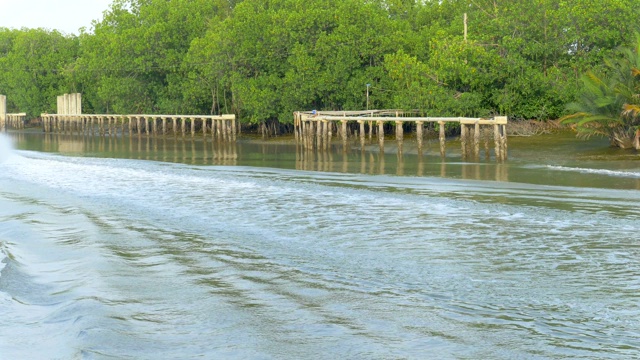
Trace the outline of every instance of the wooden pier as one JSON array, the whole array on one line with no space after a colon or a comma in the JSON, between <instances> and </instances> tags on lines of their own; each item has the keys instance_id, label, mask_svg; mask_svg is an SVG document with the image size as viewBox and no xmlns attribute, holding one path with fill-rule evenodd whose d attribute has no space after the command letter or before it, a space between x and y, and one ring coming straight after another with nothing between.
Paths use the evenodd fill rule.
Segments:
<instances>
[{"instance_id":1,"label":"wooden pier","mask_svg":"<svg viewBox=\"0 0 640 360\"><path fill-rule=\"evenodd\" d=\"M5 129L24 129L26 121L26 113L7 113L2 121L2 124L0 124L0 128Z\"/></svg>"},{"instance_id":2,"label":"wooden pier","mask_svg":"<svg viewBox=\"0 0 640 360\"><path fill-rule=\"evenodd\" d=\"M101 114L41 114L44 133L63 133L104 136L129 135L161 136L169 134L185 137L188 133L194 138L198 129L205 138L209 135L222 141L236 141L239 130L235 115L212 115L208 116L194 115L123 115Z\"/></svg>"},{"instance_id":3,"label":"wooden pier","mask_svg":"<svg viewBox=\"0 0 640 360\"><path fill-rule=\"evenodd\" d=\"M346 150L348 141L348 126L349 122L358 124L356 133L359 138L361 148L364 149L368 136L368 144L372 143L375 131L380 151L384 151L385 134L384 129L384 123L392 123L395 127L395 135L399 154L403 153L404 139L404 123L415 123L417 145L419 153L423 151L424 127L425 123L437 123L439 128L440 153L443 158L446 153L446 144L445 123L456 123L460 125L461 132L460 139L463 157L470 155L477 157L480 153L481 142L484 142L485 154L489 155L490 138L494 144L496 160L507 160L507 141L506 126L508 122L506 115L489 118L448 117L423 117L401 116L402 111L390 110L370 110L366 111L336 112L334 111L294 112L294 130L296 142L308 150L327 150L331 143L335 128Z\"/></svg>"}]
</instances>

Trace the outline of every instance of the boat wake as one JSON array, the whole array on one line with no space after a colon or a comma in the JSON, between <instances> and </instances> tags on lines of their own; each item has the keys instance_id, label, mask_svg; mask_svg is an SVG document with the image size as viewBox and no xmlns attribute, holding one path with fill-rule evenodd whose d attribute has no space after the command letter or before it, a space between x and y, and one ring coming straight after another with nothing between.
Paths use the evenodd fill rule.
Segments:
<instances>
[{"instance_id":1,"label":"boat wake","mask_svg":"<svg viewBox=\"0 0 640 360\"><path fill-rule=\"evenodd\" d=\"M598 169L589 168L569 167L549 165L548 164L547 168L552 170L570 172L576 172L588 174L592 174L609 176L629 178L640 178L640 171L626 171L620 170Z\"/></svg>"},{"instance_id":2,"label":"boat wake","mask_svg":"<svg viewBox=\"0 0 640 360\"><path fill-rule=\"evenodd\" d=\"M12 142L9 138L4 135L0 134L0 163L2 163L8 159L13 153L13 147Z\"/></svg>"}]
</instances>

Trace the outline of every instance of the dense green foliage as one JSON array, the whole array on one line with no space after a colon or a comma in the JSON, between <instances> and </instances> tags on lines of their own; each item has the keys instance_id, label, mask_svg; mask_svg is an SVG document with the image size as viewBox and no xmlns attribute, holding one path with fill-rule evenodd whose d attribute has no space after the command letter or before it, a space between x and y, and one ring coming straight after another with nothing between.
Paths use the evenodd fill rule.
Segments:
<instances>
[{"instance_id":1,"label":"dense green foliage","mask_svg":"<svg viewBox=\"0 0 640 360\"><path fill-rule=\"evenodd\" d=\"M453 116L481 116L501 113L515 118L552 119L566 115L566 104L577 99L584 71L601 68L605 59L615 57L617 47L630 45L640 14L632 0L317 0L114 0L103 19L76 37L45 30L0 30L0 93L7 93L10 109L28 112L33 117L44 111L54 111L56 95L68 92L83 92L84 112L107 113L237 113L243 122L292 121L292 110L358 110L366 108L366 90L369 83L370 107L412 109L424 115ZM463 13L468 13L468 39L463 36Z\"/></svg>"},{"instance_id":2,"label":"dense green foliage","mask_svg":"<svg viewBox=\"0 0 640 360\"><path fill-rule=\"evenodd\" d=\"M582 79L584 85L576 101L569 104L568 109L575 112L565 117L563 121L574 124L579 132L585 136L598 135L608 137L613 145L622 148L635 148L640 150L640 35L637 34L635 47L621 50L619 56L605 60L606 71L598 73L589 71Z\"/></svg>"}]
</instances>

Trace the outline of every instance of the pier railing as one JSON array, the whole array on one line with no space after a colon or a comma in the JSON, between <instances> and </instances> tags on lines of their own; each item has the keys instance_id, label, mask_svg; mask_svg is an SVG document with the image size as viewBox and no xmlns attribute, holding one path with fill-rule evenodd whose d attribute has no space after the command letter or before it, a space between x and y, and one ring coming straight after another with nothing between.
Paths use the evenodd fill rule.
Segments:
<instances>
[{"instance_id":1,"label":"pier railing","mask_svg":"<svg viewBox=\"0 0 640 360\"><path fill-rule=\"evenodd\" d=\"M128 115L98 114L41 114L44 133L73 133L89 135L109 136L124 135L151 135L155 136L169 134L185 136L188 132L194 138L197 129L201 131L203 136L211 135L225 141L236 141L239 128L236 123L236 116L232 114L220 115L148 115L144 114Z\"/></svg>"},{"instance_id":2,"label":"pier railing","mask_svg":"<svg viewBox=\"0 0 640 360\"><path fill-rule=\"evenodd\" d=\"M487 155L489 150L489 139L492 138L495 148L496 159L503 160L507 158L507 138L506 127L508 120L506 116L499 116L488 118L451 117L427 117L399 116L400 111L392 110L374 110L370 111L332 112L294 112L294 130L296 142L309 150L328 150L333 134L333 129L337 130L346 149L348 134L347 127L349 122L359 124L359 131L360 145L364 149L368 132L369 143L372 143L373 132L376 132L380 150L383 151L385 138L384 123L392 123L395 127L396 139L399 153L403 152L404 135L403 124L408 123L415 123L418 152L423 150L424 128L424 123L438 123L439 130L440 153L444 158L446 150L446 142L445 123L456 123L460 125L461 131L460 138L463 156L472 153L477 156L480 152L480 144L483 139Z\"/></svg>"}]
</instances>

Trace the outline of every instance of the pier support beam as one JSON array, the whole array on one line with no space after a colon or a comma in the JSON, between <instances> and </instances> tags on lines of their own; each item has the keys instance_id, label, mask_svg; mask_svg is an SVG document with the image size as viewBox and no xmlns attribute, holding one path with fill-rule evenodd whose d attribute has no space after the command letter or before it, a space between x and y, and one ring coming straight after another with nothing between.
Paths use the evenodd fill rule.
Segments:
<instances>
[{"instance_id":1,"label":"pier support beam","mask_svg":"<svg viewBox=\"0 0 640 360\"><path fill-rule=\"evenodd\" d=\"M359 126L359 134L360 140L361 150L364 151L365 143L365 138L366 134L365 131L365 121L361 120L358 120Z\"/></svg>"},{"instance_id":2,"label":"pier support beam","mask_svg":"<svg viewBox=\"0 0 640 360\"><path fill-rule=\"evenodd\" d=\"M399 121L396 121L396 138L398 149L398 154L402 154L403 152L403 142L404 138L403 129L403 122Z\"/></svg>"},{"instance_id":3,"label":"pier support beam","mask_svg":"<svg viewBox=\"0 0 640 360\"><path fill-rule=\"evenodd\" d=\"M347 122L346 120L342 120L341 123L341 133L343 146L343 150L346 151L347 149L347 141L348 137L347 130Z\"/></svg>"},{"instance_id":4,"label":"pier support beam","mask_svg":"<svg viewBox=\"0 0 640 360\"><path fill-rule=\"evenodd\" d=\"M477 121L474 125L474 157L479 157L480 149L480 126L478 122Z\"/></svg>"},{"instance_id":5,"label":"pier support beam","mask_svg":"<svg viewBox=\"0 0 640 360\"><path fill-rule=\"evenodd\" d=\"M7 114L6 107L6 96L4 95L0 95L0 131L6 131Z\"/></svg>"},{"instance_id":6,"label":"pier support beam","mask_svg":"<svg viewBox=\"0 0 640 360\"><path fill-rule=\"evenodd\" d=\"M440 151L441 157L445 158L446 154L446 133L445 124L442 120L438 122L439 126L439 135Z\"/></svg>"},{"instance_id":7,"label":"pier support beam","mask_svg":"<svg viewBox=\"0 0 640 360\"><path fill-rule=\"evenodd\" d=\"M467 155L467 133L468 129L466 124L461 124L461 133L460 137L461 147L462 156L464 159Z\"/></svg>"},{"instance_id":8,"label":"pier support beam","mask_svg":"<svg viewBox=\"0 0 640 360\"><path fill-rule=\"evenodd\" d=\"M378 129L378 139L379 145L381 152L384 150L384 125L383 121L377 121Z\"/></svg>"},{"instance_id":9,"label":"pier support beam","mask_svg":"<svg viewBox=\"0 0 640 360\"><path fill-rule=\"evenodd\" d=\"M416 135L418 150L419 153L421 153L423 149L423 137L424 123L421 121L417 121L416 124Z\"/></svg>"}]
</instances>

